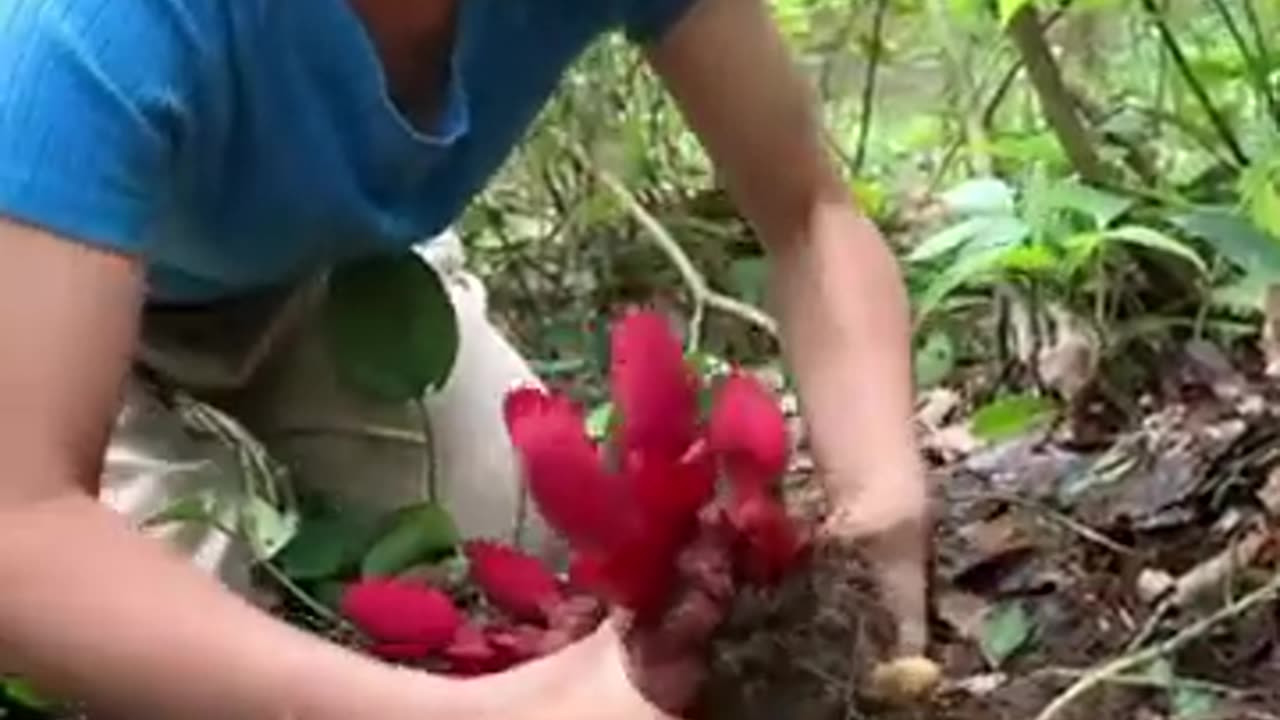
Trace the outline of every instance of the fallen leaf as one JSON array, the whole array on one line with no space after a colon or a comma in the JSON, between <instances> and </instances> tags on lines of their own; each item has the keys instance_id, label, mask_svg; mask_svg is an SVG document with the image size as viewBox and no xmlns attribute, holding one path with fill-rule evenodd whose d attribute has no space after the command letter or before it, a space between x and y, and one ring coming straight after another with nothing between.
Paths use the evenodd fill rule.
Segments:
<instances>
[{"instance_id":1,"label":"fallen leaf","mask_svg":"<svg viewBox=\"0 0 1280 720\"><path fill-rule=\"evenodd\" d=\"M1275 465L1268 473L1266 482L1257 490L1257 497L1272 517L1280 516L1280 465Z\"/></svg>"},{"instance_id":2,"label":"fallen leaf","mask_svg":"<svg viewBox=\"0 0 1280 720\"><path fill-rule=\"evenodd\" d=\"M1212 597L1220 597L1223 587L1252 564L1269 540L1270 534L1264 526L1253 530L1215 555L1203 561L1176 579L1171 602L1176 607L1188 607Z\"/></svg>"},{"instance_id":3,"label":"fallen leaf","mask_svg":"<svg viewBox=\"0 0 1280 720\"><path fill-rule=\"evenodd\" d=\"M1042 426L1051 420L1057 408L1054 402L1047 398L1030 394L1013 394L999 397L976 411L970 421L971 430L977 437L990 441L1004 440L1028 433Z\"/></svg>"},{"instance_id":4,"label":"fallen leaf","mask_svg":"<svg viewBox=\"0 0 1280 720\"><path fill-rule=\"evenodd\" d=\"M1177 583L1176 579L1169 573L1159 569L1144 568L1139 574L1136 580L1136 591L1139 598L1144 602L1149 604L1157 602L1167 596L1173 589Z\"/></svg>"},{"instance_id":5,"label":"fallen leaf","mask_svg":"<svg viewBox=\"0 0 1280 720\"><path fill-rule=\"evenodd\" d=\"M1035 628L1034 620L1022 602L1010 601L994 607L984 620L980 646L984 656L992 667L999 668L1030 642Z\"/></svg>"},{"instance_id":6,"label":"fallen leaf","mask_svg":"<svg viewBox=\"0 0 1280 720\"><path fill-rule=\"evenodd\" d=\"M401 509L394 515L389 527L365 554L361 564L361 573L364 577L383 576L393 576L408 568L423 562L454 548L458 544L459 535L453 520L444 508L435 504L427 503Z\"/></svg>"}]
</instances>

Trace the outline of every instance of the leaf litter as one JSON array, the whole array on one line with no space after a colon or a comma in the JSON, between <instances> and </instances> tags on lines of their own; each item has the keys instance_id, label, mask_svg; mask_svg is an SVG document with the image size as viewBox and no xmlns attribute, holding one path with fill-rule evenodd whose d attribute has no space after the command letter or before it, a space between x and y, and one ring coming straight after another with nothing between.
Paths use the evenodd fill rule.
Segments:
<instances>
[{"instance_id":1,"label":"leaf litter","mask_svg":"<svg viewBox=\"0 0 1280 720\"><path fill-rule=\"evenodd\" d=\"M1069 425L1088 420L1085 414L1049 430L1034 422L1020 436L1002 432L988 440L959 434L965 425L954 396L925 395L920 406L931 416L921 424L922 444L931 460L937 518L932 597L932 655L943 664L944 680L926 704L874 716L988 720L1132 718L1280 718L1280 574L1280 524L1280 392L1262 370L1206 344L1192 343L1170 360L1159 384L1138 402L1144 413L1133 426L1105 434L1105 441L1084 446L1073 438L1099 433Z\"/></svg>"}]
</instances>

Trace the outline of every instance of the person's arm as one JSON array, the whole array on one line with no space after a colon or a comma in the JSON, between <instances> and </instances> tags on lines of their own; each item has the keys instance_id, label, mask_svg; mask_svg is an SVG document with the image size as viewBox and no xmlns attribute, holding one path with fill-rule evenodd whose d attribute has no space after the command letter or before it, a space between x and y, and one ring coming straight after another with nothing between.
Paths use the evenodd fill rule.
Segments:
<instances>
[{"instance_id":1,"label":"person's arm","mask_svg":"<svg viewBox=\"0 0 1280 720\"><path fill-rule=\"evenodd\" d=\"M794 370L815 454L837 509L836 526L873 541L885 586L902 618L901 651L913 654L922 651L925 641L925 482L912 427L913 386L911 369L909 308L898 264L873 225L854 205L825 148L809 88L792 65L786 47L761 0L697 0L693 6L647 53L726 179L729 189L767 248L771 262L770 297L779 319L786 358Z\"/></svg>"},{"instance_id":2,"label":"person's arm","mask_svg":"<svg viewBox=\"0 0 1280 720\"><path fill-rule=\"evenodd\" d=\"M490 680L461 682L393 669L279 623L235 596L156 541L140 535L93 496L134 340L143 278L137 262L0 219L0 670L18 672L53 693L90 703L93 717L282 719L521 718L556 699L549 680L535 670Z\"/></svg>"}]
</instances>

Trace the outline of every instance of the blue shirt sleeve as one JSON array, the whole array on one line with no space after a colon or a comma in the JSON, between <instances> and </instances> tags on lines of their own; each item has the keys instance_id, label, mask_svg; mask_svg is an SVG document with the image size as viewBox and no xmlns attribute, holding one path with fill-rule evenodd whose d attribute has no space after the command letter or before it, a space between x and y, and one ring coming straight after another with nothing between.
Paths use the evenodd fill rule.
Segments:
<instances>
[{"instance_id":1,"label":"blue shirt sleeve","mask_svg":"<svg viewBox=\"0 0 1280 720\"><path fill-rule=\"evenodd\" d=\"M0 5L0 214L76 241L133 254L146 252L147 228L169 189L176 144L183 124L185 91L194 61L189 43L184 43L183 22L177 0L1 0Z\"/></svg>"},{"instance_id":2,"label":"blue shirt sleeve","mask_svg":"<svg viewBox=\"0 0 1280 720\"><path fill-rule=\"evenodd\" d=\"M627 37L638 44L647 45L659 41L666 32L671 28L697 0L623 0L623 24Z\"/></svg>"}]
</instances>

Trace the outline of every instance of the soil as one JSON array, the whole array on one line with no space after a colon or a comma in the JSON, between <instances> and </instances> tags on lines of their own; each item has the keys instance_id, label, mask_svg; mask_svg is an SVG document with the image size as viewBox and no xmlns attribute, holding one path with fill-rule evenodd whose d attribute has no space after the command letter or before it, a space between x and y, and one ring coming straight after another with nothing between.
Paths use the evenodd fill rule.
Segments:
<instances>
[{"instance_id":1,"label":"soil","mask_svg":"<svg viewBox=\"0 0 1280 720\"><path fill-rule=\"evenodd\" d=\"M698 720L775 720L780 717L831 720L861 716L871 705L863 692L869 672L895 641L893 619L875 592L869 569L858 548L833 542L815 546L808 572L796 573L776 589L743 591L725 624L718 630L711 647L709 675L692 717Z\"/></svg>"}]
</instances>

